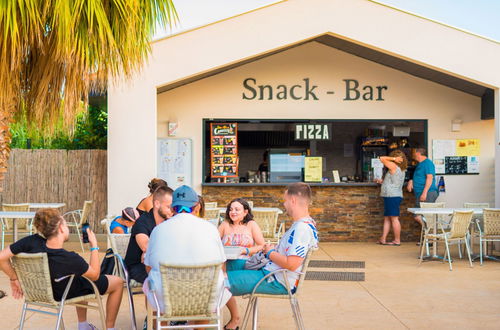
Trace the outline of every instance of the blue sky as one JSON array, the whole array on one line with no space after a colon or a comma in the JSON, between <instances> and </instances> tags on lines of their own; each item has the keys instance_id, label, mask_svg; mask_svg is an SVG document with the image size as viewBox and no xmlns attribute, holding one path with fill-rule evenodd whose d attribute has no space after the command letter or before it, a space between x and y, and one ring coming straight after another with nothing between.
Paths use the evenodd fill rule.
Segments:
<instances>
[{"instance_id":1,"label":"blue sky","mask_svg":"<svg viewBox=\"0 0 500 330\"><path fill-rule=\"evenodd\" d=\"M496 40L500 42L500 0L375 0L377 1L407 11L453 26ZM176 33L194 28L229 17L254 9L276 2L275 0L179 0L174 0L180 20L179 24L171 31L163 31L158 33L155 39L172 33Z\"/></svg>"}]
</instances>

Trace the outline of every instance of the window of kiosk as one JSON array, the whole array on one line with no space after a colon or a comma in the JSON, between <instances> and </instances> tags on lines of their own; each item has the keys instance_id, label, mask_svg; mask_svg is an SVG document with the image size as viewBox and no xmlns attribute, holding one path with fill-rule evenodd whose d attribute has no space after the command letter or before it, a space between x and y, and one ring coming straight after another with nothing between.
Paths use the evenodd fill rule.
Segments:
<instances>
[{"instance_id":1,"label":"window of kiosk","mask_svg":"<svg viewBox=\"0 0 500 330\"><path fill-rule=\"evenodd\" d=\"M407 175L412 169L411 155L414 148L427 145L427 120L361 120L357 119L347 120L278 120L204 119L203 174L206 182L243 183L260 183L264 182L285 183L303 180L303 160L305 156L322 157L323 182L334 182L333 171L338 171L342 181L355 182L371 182L373 178L373 159L388 154L395 149L400 149L405 152L409 160L410 167ZM224 124L236 123L236 131L234 136L226 136L211 140L211 127L213 123ZM304 139L303 132L304 125L327 125L329 132L319 131L310 135L311 139ZM222 153L231 151L236 154L214 157L217 162L231 161L230 164L213 164L213 151L211 147L214 142L221 143L217 151ZM213 169L215 165L219 166L215 177ZM302 133L296 131L298 126L302 128ZM234 147L225 143L234 142ZM225 178L222 174L229 174ZM327 139L321 134L326 134Z\"/></svg>"}]
</instances>

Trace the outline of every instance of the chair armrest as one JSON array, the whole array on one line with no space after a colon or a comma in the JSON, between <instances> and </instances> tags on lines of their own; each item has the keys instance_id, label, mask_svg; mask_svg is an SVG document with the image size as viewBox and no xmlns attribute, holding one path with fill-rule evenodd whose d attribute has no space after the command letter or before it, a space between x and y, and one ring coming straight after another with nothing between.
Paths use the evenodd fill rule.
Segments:
<instances>
[{"instance_id":1,"label":"chair armrest","mask_svg":"<svg viewBox=\"0 0 500 330\"><path fill-rule=\"evenodd\" d=\"M272 276L279 273L283 273L285 280L286 288L289 294L291 295L291 290L289 286L288 280L286 276L286 273L289 272L301 275L304 273L300 272L292 271L285 269L278 269L278 270L271 272L265 275L254 287L252 294L253 295L262 282L271 276Z\"/></svg>"},{"instance_id":2,"label":"chair armrest","mask_svg":"<svg viewBox=\"0 0 500 330\"><path fill-rule=\"evenodd\" d=\"M58 282L59 282L69 277L69 279L68 284L67 284L61 299L61 304L64 304L64 300L65 301L70 288L74 279L75 275L73 274L69 275L67 275L56 279L53 281Z\"/></svg>"}]
</instances>

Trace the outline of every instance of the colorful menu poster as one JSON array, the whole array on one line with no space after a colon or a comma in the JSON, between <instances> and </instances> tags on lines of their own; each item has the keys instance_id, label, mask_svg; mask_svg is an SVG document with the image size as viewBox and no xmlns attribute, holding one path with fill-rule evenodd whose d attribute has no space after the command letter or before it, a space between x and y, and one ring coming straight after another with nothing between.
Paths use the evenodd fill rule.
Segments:
<instances>
[{"instance_id":1,"label":"colorful menu poster","mask_svg":"<svg viewBox=\"0 0 500 330\"><path fill-rule=\"evenodd\" d=\"M211 178L238 177L238 156L237 133L237 123L211 123L211 146L210 144L211 152Z\"/></svg>"},{"instance_id":2,"label":"colorful menu poster","mask_svg":"<svg viewBox=\"0 0 500 330\"><path fill-rule=\"evenodd\" d=\"M304 170L304 181L307 182L322 182L322 157L305 157Z\"/></svg>"}]
</instances>

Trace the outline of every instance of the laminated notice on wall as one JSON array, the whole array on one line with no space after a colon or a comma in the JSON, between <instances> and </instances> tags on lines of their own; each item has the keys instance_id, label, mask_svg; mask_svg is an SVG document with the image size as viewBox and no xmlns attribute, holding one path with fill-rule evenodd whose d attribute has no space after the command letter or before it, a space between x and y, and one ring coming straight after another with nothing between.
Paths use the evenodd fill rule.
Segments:
<instances>
[{"instance_id":1,"label":"laminated notice on wall","mask_svg":"<svg viewBox=\"0 0 500 330\"><path fill-rule=\"evenodd\" d=\"M451 140L433 140L433 146L432 150L433 162L435 166L436 174L479 174L480 139L461 139Z\"/></svg>"},{"instance_id":2,"label":"laminated notice on wall","mask_svg":"<svg viewBox=\"0 0 500 330\"><path fill-rule=\"evenodd\" d=\"M304 169L304 181L307 182L322 182L322 157L307 157L305 158Z\"/></svg>"}]
</instances>

